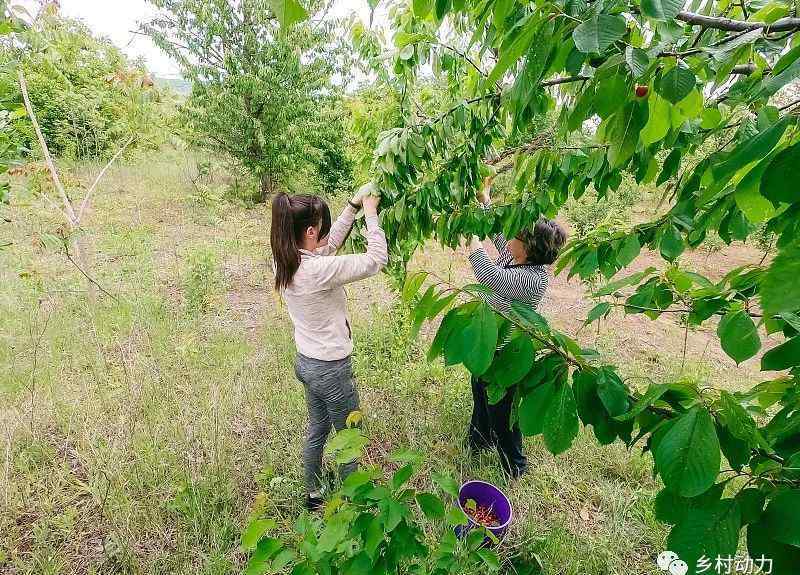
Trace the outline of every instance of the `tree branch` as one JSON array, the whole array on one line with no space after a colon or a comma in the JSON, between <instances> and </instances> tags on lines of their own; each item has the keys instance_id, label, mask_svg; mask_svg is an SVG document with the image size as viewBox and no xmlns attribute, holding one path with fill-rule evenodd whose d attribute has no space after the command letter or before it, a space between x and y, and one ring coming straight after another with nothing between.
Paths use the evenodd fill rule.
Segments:
<instances>
[{"instance_id":1,"label":"tree branch","mask_svg":"<svg viewBox=\"0 0 800 575\"><path fill-rule=\"evenodd\" d=\"M31 104L25 78L21 66L18 70L18 78L25 108L28 115L34 128L37 139L42 149L44 158L49 170L56 189L61 199L64 206L64 214L69 224L73 228L77 226L77 219L71 202L65 191L43 135L38 121Z\"/></svg>"},{"instance_id":2,"label":"tree branch","mask_svg":"<svg viewBox=\"0 0 800 575\"><path fill-rule=\"evenodd\" d=\"M438 42L434 42L426 41L426 43L432 46L438 46L442 48L450 51L456 54L467 62L477 71L483 76L487 76L486 72L485 72L464 52L452 46Z\"/></svg>"},{"instance_id":3,"label":"tree branch","mask_svg":"<svg viewBox=\"0 0 800 575\"><path fill-rule=\"evenodd\" d=\"M105 289L78 264L72 256L69 250L69 243L65 237L62 237L62 239L65 256L86 279L89 283L95 287L104 294L116 301L120 301L116 296Z\"/></svg>"},{"instance_id":4,"label":"tree branch","mask_svg":"<svg viewBox=\"0 0 800 575\"><path fill-rule=\"evenodd\" d=\"M135 139L136 135L132 135L116 153L99 173L83 199L80 205L77 215L77 224L80 224L84 211L94 190L106 172L114 162L127 148Z\"/></svg>"},{"instance_id":5,"label":"tree branch","mask_svg":"<svg viewBox=\"0 0 800 575\"><path fill-rule=\"evenodd\" d=\"M558 77L553 79L540 82L539 87L547 87L561 84L574 82L587 80L592 79L588 76L582 75L575 76L563 77Z\"/></svg>"},{"instance_id":6,"label":"tree branch","mask_svg":"<svg viewBox=\"0 0 800 575\"><path fill-rule=\"evenodd\" d=\"M707 16L700 14L684 11L680 11L676 17L676 19L687 23L693 25L727 31L749 31L763 29L768 32L791 31L800 30L800 18L790 17L782 18L771 24L764 22L749 22L721 17Z\"/></svg>"}]
</instances>

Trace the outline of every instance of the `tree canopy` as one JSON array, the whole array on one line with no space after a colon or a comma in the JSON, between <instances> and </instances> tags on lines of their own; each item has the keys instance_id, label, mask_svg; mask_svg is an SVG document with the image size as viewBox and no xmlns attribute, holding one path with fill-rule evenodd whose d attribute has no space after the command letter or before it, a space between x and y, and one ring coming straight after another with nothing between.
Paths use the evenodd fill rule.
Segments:
<instances>
[{"instance_id":1,"label":"tree canopy","mask_svg":"<svg viewBox=\"0 0 800 575\"><path fill-rule=\"evenodd\" d=\"M159 9L159 15L143 25L143 32L151 36L157 45L179 62L187 80L192 81L193 91L182 109L186 121L200 144L227 154L252 173L260 182L261 193L265 197L281 186L290 187L311 170L330 186L338 187L340 178L349 179L349 168L342 151L343 124L331 105L338 97L330 78L338 68L331 23L322 21L295 24L307 16L305 9L292 2L225 2L153 0L152 4Z\"/></svg>"}]
</instances>

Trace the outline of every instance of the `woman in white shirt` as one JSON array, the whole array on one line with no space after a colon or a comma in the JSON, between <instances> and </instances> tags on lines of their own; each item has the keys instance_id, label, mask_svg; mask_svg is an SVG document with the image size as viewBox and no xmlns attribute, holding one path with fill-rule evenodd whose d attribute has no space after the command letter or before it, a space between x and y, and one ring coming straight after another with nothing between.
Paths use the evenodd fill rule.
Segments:
<instances>
[{"instance_id":1,"label":"woman in white shirt","mask_svg":"<svg viewBox=\"0 0 800 575\"><path fill-rule=\"evenodd\" d=\"M309 419L309 426L303 453L305 482L307 491L306 506L316 510L323 502L321 477L323 448L332 427L337 431L345 428L348 415L360 407L351 369L352 335L347 317L345 285L377 274L388 261L386 240L377 217L378 196L372 195L370 186L359 191L332 226L329 207L319 196L277 194L272 203L271 245L275 269L275 289L281 293L293 323L297 354L295 373L305 388ZM364 254L335 255L351 230L357 211L363 207L365 216L367 248ZM339 474L343 478L356 467L355 461L342 467Z\"/></svg>"}]
</instances>

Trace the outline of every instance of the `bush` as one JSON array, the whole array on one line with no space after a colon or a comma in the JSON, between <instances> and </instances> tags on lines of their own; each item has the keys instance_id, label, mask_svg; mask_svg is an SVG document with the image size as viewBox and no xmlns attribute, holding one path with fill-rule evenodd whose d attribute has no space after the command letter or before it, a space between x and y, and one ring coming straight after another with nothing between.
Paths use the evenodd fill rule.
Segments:
<instances>
[{"instance_id":1,"label":"bush","mask_svg":"<svg viewBox=\"0 0 800 575\"><path fill-rule=\"evenodd\" d=\"M172 107L172 102L158 91L141 62L131 63L122 52L108 40L96 38L84 24L52 14L41 16L33 26L17 35L17 42L24 47L20 55L16 46L0 48L0 93L20 102L17 69L21 66L27 82L32 105L51 153L56 156L74 159L110 157L130 136L136 136L135 145L157 148L163 142L167 132L165 126ZM26 121L23 128L17 131L16 144L27 150L38 149L32 125Z\"/></svg>"}]
</instances>

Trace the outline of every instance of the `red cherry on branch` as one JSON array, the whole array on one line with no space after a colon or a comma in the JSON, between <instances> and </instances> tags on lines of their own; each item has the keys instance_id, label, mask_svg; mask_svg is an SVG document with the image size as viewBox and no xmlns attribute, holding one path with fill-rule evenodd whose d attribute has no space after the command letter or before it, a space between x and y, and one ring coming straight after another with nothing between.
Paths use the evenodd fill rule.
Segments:
<instances>
[{"instance_id":1,"label":"red cherry on branch","mask_svg":"<svg viewBox=\"0 0 800 575\"><path fill-rule=\"evenodd\" d=\"M646 85L637 85L635 88L635 92L636 96L641 98L646 97L649 91L649 87Z\"/></svg>"}]
</instances>

